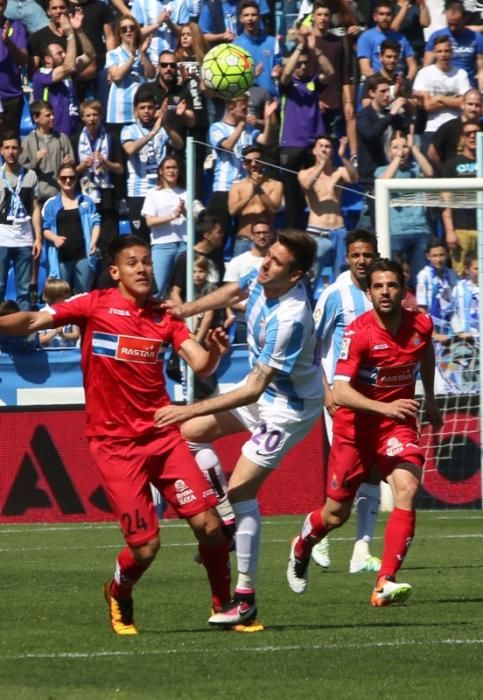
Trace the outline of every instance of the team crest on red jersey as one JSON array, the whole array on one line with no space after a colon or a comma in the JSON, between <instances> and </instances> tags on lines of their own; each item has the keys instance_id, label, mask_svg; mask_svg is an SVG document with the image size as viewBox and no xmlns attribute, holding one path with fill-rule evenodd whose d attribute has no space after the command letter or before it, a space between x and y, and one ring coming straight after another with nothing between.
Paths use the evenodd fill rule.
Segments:
<instances>
[{"instance_id":1,"label":"team crest on red jersey","mask_svg":"<svg viewBox=\"0 0 483 700\"><path fill-rule=\"evenodd\" d=\"M119 336L116 352L116 359L123 361L140 363L153 364L157 362L162 343L156 340L127 336Z\"/></svg>"}]
</instances>

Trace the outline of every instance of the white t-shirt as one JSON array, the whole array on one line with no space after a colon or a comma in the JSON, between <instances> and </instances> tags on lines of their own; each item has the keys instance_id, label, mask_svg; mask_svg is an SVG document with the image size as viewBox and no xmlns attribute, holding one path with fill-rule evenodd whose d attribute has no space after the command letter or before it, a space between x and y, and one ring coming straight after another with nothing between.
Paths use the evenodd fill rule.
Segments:
<instances>
[{"instance_id":1,"label":"white t-shirt","mask_svg":"<svg viewBox=\"0 0 483 700\"><path fill-rule=\"evenodd\" d=\"M169 188L158 189L154 188L147 191L141 214L144 216L149 215L155 217L168 215L174 213L179 203L180 199L186 203L186 190L177 187L173 189ZM186 227L187 225L186 216L182 215L169 222L155 226L151 228L151 245L178 242L184 242L186 239Z\"/></svg>"},{"instance_id":2,"label":"white t-shirt","mask_svg":"<svg viewBox=\"0 0 483 700\"><path fill-rule=\"evenodd\" d=\"M471 87L466 70L453 68L447 72L443 71L434 64L421 69L417 74L413 86L413 92L424 92L428 93L432 96L442 95L447 96L463 96ZM426 132L435 132L443 124L459 115L460 111L458 108L443 107L442 109L432 111L427 113L427 119Z\"/></svg>"}]
</instances>

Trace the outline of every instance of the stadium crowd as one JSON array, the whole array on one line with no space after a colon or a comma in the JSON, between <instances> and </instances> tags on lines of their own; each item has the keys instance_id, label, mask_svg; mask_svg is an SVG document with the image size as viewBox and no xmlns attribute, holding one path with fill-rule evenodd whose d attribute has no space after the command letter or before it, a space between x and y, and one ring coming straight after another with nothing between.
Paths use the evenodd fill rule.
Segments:
<instances>
[{"instance_id":1,"label":"stadium crowd","mask_svg":"<svg viewBox=\"0 0 483 700\"><path fill-rule=\"evenodd\" d=\"M20 309L37 308L46 278L63 279L75 293L111 285L106 248L121 233L131 231L151 244L157 294L183 298L186 238L185 142L189 134L196 140L197 291L259 267L273 230L286 227L307 230L317 243L317 261L312 274L313 298L345 268L345 237L351 227L374 229L374 183L377 178L471 177L476 175L476 135L480 128L483 81L483 11L475 0L322 1L186 0L111 0L54 0L25 2L0 0L1 175L0 180L0 300L6 298L8 275L15 279L16 301ZM407 266L411 304L429 311L437 321L437 342L444 348L456 337L470 343L479 336L476 244L477 228L475 208L429 208L419 205L390 207L391 253ZM208 49L220 43L233 43L251 52L255 62L255 80L247 96L225 102L206 90L199 67ZM227 313L227 321L242 317L239 307Z\"/></svg>"}]
</instances>

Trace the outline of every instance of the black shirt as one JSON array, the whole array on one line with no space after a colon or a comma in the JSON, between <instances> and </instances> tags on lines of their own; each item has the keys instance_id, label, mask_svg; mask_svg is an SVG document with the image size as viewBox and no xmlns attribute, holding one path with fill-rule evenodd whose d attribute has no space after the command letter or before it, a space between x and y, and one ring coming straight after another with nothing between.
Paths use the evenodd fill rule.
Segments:
<instances>
[{"instance_id":1,"label":"black shirt","mask_svg":"<svg viewBox=\"0 0 483 700\"><path fill-rule=\"evenodd\" d=\"M442 177L447 178L476 177L476 159L471 159L461 154L453 157L444 164L442 172ZM467 208L460 207L452 209L454 229L473 230L477 230L477 216L476 209L472 208Z\"/></svg>"},{"instance_id":2,"label":"black shirt","mask_svg":"<svg viewBox=\"0 0 483 700\"><path fill-rule=\"evenodd\" d=\"M66 237L66 240L62 246L58 248L59 261L64 263L78 261L86 258L85 244L78 207L74 209L61 209L57 214L56 220L57 224L57 235Z\"/></svg>"}]
</instances>

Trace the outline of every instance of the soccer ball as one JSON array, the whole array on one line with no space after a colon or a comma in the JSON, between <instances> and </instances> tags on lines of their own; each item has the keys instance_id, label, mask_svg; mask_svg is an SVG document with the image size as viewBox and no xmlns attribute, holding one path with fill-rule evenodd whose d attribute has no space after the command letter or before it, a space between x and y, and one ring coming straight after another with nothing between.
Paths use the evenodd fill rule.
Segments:
<instances>
[{"instance_id":1,"label":"soccer ball","mask_svg":"<svg viewBox=\"0 0 483 700\"><path fill-rule=\"evenodd\" d=\"M206 87L224 99L235 99L248 91L254 79L255 62L251 54L242 48L231 44L220 44L209 51L204 58L201 69L201 75Z\"/></svg>"}]
</instances>

